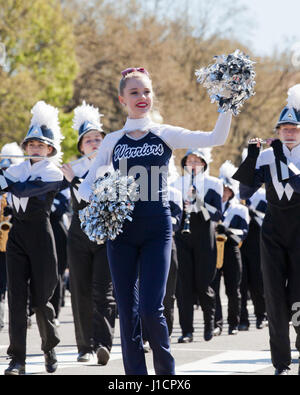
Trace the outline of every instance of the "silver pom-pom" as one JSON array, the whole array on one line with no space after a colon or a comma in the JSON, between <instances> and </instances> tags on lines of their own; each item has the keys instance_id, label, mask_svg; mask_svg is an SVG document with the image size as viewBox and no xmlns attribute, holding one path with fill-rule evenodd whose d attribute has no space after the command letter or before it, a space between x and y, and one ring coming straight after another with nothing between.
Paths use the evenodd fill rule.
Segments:
<instances>
[{"instance_id":1,"label":"silver pom-pom","mask_svg":"<svg viewBox=\"0 0 300 395\"><path fill-rule=\"evenodd\" d=\"M86 233L90 240L98 244L102 244L108 239L113 240L122 232L123 224L126 219L132 222L132 214L139 192L139 186L135 181L134 177L122 176L119 170L112 173L108 173L103 177L98 178L93 185L93 190L90 201L90 205L79 211L79 215L82 230Z\"/></svg>"},{"instance_id":2,"label":"silver pom-pom","mask_svg":"<svg viewBox=\"0 0 300 395\"><path fill-rule=\"evenodd\" d=\"M197 81L207 89L212 103L218 102L220 112L228 112L230 109L235 116L240 112L240 109L246 100L255 95L254 88L256 83L255 78L256 74L254 70L254 66L255 62L251 61L244 53L237 49L234 53L228 55L214 56L215 64L210 65L207 67L196 70Z\"/></svg>"}]
</instances>

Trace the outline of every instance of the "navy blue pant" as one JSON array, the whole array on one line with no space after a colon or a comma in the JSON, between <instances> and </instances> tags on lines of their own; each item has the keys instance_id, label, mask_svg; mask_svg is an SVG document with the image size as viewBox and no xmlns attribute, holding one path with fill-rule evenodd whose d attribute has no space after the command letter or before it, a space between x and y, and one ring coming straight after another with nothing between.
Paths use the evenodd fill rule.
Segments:
<instances>
[{"instance_id":1,"label":"navy blue pant","mask_svg":"<svg viewBox=\"0 0 300 395\"><path fill-rule=\"evenodd\" d=\"M170 351L168 329L163 312L164 308L163 304L170 264L172 241L172 225L170 216L154 216L152 217L135 217L133 222L126 221L122 233L113 241L108 241L107 248L110 267L119 313L122 350L125 373L129 375L146 375L147 371L143 349L141 321L145 327L153 354L154 369L157 375L170 375L175 374L175 363Z\"/></svg>"}]
</instances>

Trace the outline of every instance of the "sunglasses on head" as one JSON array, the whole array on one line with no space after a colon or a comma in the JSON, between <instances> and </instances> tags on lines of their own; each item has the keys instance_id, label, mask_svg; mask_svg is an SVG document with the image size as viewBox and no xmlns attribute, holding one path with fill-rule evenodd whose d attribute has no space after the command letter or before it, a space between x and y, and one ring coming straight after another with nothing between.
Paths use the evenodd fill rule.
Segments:
<instances>
[{"instance_id":1,"label":"sunglasses on head","mask_svg":"<svg viewBox=\"0 0 300 395\"><path fill-rule=\"evenodd\" d=\"M129 74L135 72L140 72L148 76L149 78L149 74L148 72L145 68L141 68L141 67L139 68L128 68L122 71L121 73L123 77L124 77Z\"/></svg>"}]
</instances>

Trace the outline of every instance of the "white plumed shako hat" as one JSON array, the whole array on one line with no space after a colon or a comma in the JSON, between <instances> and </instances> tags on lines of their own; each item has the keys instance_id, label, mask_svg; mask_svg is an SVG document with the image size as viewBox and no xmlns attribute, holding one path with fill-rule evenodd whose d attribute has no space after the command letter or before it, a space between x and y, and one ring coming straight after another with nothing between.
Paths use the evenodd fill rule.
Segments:
<instances>
[{"instance_id":1,"label":"white plumed shako hat","mask_svg":"<svg viewBox=\"0 0 300 395\"><path fill-rule=\"evenodd\" d=\"M224 162L220 168L219 171L219 177L223 182L224 186L230 188L234 194L235 195L237 195L239 191L239 182L236 180L232 178L235 173L237 169L229 160L225 162Z\"/></svg>"},{"instance_id":2,"label":"white plumed shako hat","mask_svg":"<svg viewBox=\"0 0 300 395\"><path fill-rule=\"evenodd\" d=\"M60 144L64 137L62 136L59 123L58 113L59 113L58 109L48 104L43 101L38 101L31 110L32 117L29 130L26 136L21 145L24 150L26 146L26 143L30 140L36 140L41 141L49 146L53 147L53 152L48 156L52 157L57 156L61 156L61 149Z\"/></svg>"},{"instance_id":3,"label":"white plumed shako hat","mask_svg":"<svg viewBox=\"0 0 300 395\"><path fill-rule=\"evenodd\" d=\"M82 105L78 106L74 109L73 125L73 129L78 131L78 140L77 147L80 152L80 142L83 136L87 133L93 130L99 131L104 137L104 132L102 127L101 118L104 114L100 114L98 109L91 105L87 104L83 100Z\"/></svg>"}]
</instances>

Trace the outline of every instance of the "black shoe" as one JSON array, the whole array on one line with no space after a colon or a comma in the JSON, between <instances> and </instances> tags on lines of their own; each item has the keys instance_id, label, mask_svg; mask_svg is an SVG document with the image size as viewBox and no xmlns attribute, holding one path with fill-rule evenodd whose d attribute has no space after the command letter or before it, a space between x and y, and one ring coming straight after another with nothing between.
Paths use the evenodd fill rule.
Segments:
<instances>
[{"instance_id":1,"label":"black shoe","mask_svg":"<svg viewBox=\"0 0 300 395\"><path fill-rule=\"evenodd\" d=\"M229 326L228 334L231 335L237 335L238 333L238 327L236 326Z\"/></svg>"},{"instance_id":2,"label":"black shoe","mask_svg":"<svg viewBox=\"0 0 300 395\"><path fill-rule=\"evenodd\" d=\"M109 350L105 347L104 346L100 346L97 350L96 354L97 356L99 366L100 365L106 365L108 362L110 358L110 354Z\"/></svg>"},{"instance_id":3,"label":"black shoe","mask_svg":"<svg viewBox=\"0 0 300 395\"><path fill-rule=\"evenodd\" d=\"M208 342L208 341L212 340L213 336L214 338L214 333L213 326L211 324L207 324L206 326L205 324L204 331L204 340Z\"/></svg>"},{"instance_id":4,"label":"black shoe","mask_svg":"<svg viewBox=\"0 0 300 395\"><path fill-rule=\"evenodd\" d=\"M289 375L289 369L276 369L275 372L275 376L280 375Z\"/></svg>"},{"instance_id":5,"label":"black shoe","mask_svg":"<svg viewBox=\"0 0 300 395\"><path fill-rule=\"evenodd\" d=\"M58 366L56 354L54 349L53 349L46 353L44 353L45 363L45 367L47 372L50 373L54 373L57 369Z\"/></svg>"},{"instance_id":6,"label":"black shoe","mask_svg":"<svg viewBox=\"0 0 300 395\"><path fill-rule=\"evenodd\" d=\"M220 336L222 333L222 329L220 327L216 327L213 332L214 336Z\"/></svg>"},{"instance_id":7,"label":"black shoe","mask_svg":"<svg viewBox=\"0 0 300 395\"><path fill-rule=\"evenodd\" d=\"M77 361L78 362L83 362L85 363L90 361L92 354L91 352L81 352L78 354Z\"/></svg>"},{"instance_id":8,"label":"black shoe","mask_svg":"<svg viewBox=\"0 0 300 395\"><path fill-rule=\"evenodd\" d=\"M151 350L150 346L148 341L143 341L143 347L144 353L149 353Z\"/></svg>"},{"instance_id":9,"label":"black shoe","mask_svg":"<svg viewBox=\"0 0 300 395\"><path fill-rule=\"evenodd\" d=\"M21 364L17 362L18 361L12 359L10 363L9 362L9 367L4 371L4 375L10 375L14 376L21 375L25 375L25 364Z\"/></svg>"},{"instance_id":10,"label":"black shoe","mask_svg":"<svg viewBox=\"0 0 300 395\"><path fill-rule=\"evenodd\" d=\"M256 328L259 329L263 329L266 325L265 321L263 320L265 319L257 319L256 322Z\"/></svg>"},{"instance_id":11,"label":"black shoe","mask_svg":"<svg viewBox=\"0 0 300 395\"><path fill-rule=\"evenodd\" d=\"M188 333L185 335L183 335L178 338L178 343L188 343L193 342L193 335L192 333Z\"/></svg>"},{"instance_id":12,"label":"black shoe","mask_svg":"<svg viewBox=\"0 0 300 395\"><path fill-rule=\"evenodd\" d=\"M238 331L249 331L249 325L245 324L240 324L238 327Z\"/></svg>"}]
</instances>

